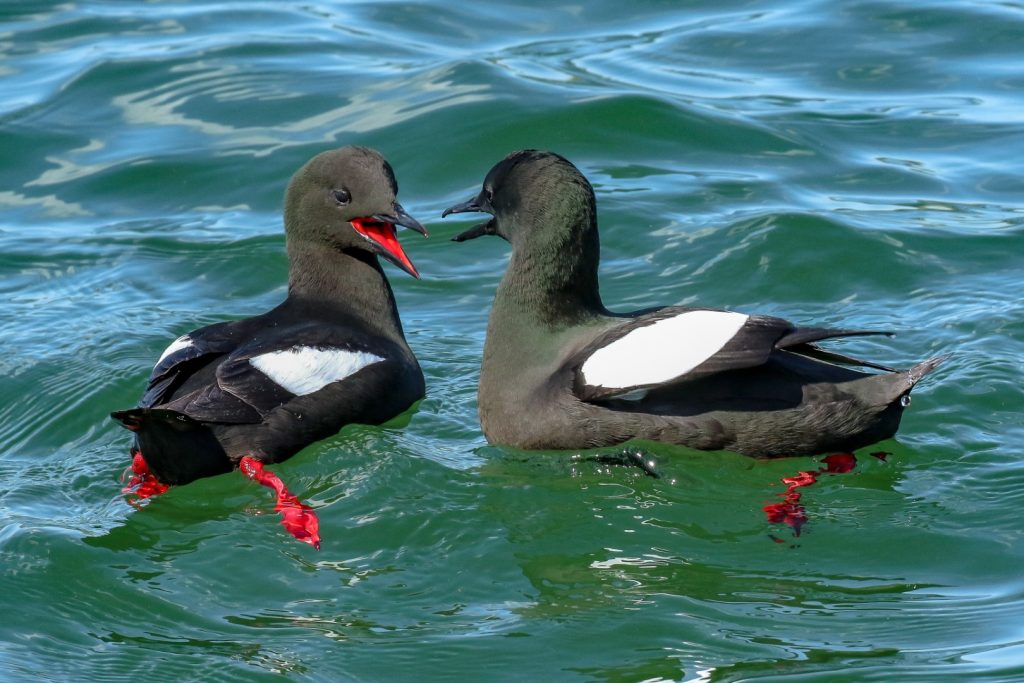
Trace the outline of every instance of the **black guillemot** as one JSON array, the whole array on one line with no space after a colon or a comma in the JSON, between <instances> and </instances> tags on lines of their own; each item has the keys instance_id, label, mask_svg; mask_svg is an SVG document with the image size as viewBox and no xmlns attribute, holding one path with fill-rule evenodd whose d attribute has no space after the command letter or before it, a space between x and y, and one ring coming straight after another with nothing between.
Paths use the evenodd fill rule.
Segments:
<instances>
[{"instance_id":1,"label":"black guillemot","mask_svg":"<svg viewBox=\"0 0 1024 683\"><path fill-rule=\"evenodd\" d=\"M497 234L512 244L511 260L496 293L487 328L478 393L480 421L488 441L525 449L579 449L614 445L633 439L671 443L702 450L727 450L758 457L794 456L853 450L893 436L914 385L944 359L934 357L903 372L826 350L816 344L829 338L891 333L818 327L800 327L776 317L702 308L668 307L623 314L612 313L603 306L598 285L599 243L594 192L588 180L565 158L549 152L525 150L510 155L490 169L477 196L442 213L485 212L494 217L452 238L459 241ZM864 373L850 366L873 368L882 373Z\"/></svg>"},{"instance_id":2,"label":"black guillemot","mask_svg":"<svg viewBox=\"0 0 1024 683\"><path fill-rule=\"evenodd\" d=\"M111 414L135 435L132 465L139 494L145 496L201 478L240 469L245 475L276 490L284 525L294 536L319 548L318 522L314 511L299 502L264 465L283 461L310 444L330 436L349 423L381 424L403 412L424 396L424 375L406 342L393 293L377 257L382 256L415 277L420 277L395 237L398 225L426 234L426 230L396 200L398 188L391 166L377 151L353 146L318 154L295 173L286 192L284 218L289 269L288 296L281 305L258 316L206 326L177 338L163 353L153 369L139 407Z\"/></svg>"}]
</instances>

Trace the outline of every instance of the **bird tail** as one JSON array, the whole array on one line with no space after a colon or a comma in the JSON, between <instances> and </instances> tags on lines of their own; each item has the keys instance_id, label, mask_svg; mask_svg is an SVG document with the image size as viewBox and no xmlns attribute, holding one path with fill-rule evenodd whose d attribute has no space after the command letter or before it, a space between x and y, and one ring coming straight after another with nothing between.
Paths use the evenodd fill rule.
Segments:
<instances>
[{"instance_id":1,"label":"bird tail","mask_svg":"<svg viewBox=\"0 0 1024 683\"><path fill-rule=\"evenodd\" d=\"M889 375L879 376L880 380L887 383L888 389L888 400L894 403L898 401L902 408L910 404L910 393L919 381L932 372L942 363L948 359L951 354L944 354L933 357L915 365L908 369Z\"/></svg>"},{"instance_id":2,"label":"bird tail","mask_svg":"<svg viewBox=\"0 0 1024 683\"><path fill-rule=\"evenodd\" d=\"M926 360L910 368L906 373L908 379L911 387L933 371L952 356L952 353L946 353Z\"/></svg>"},{"instance_id":3,"label":"bird tail","mask_svg":"<svg viewBox=\"0 0 1024 683\"><path fill-rule=\"evenodd\" d=\"M152 428L169 428L179 431L202 428L202 424L194 420L185 414L170 410L138 407L126 410L112 412L110 416L128 430L138 432Z\"/></svg>"},{"instance_id":4,"label":"bird tail","mask_svg":"<svg viewBox=\"0 0 1024 683\"><path fill-rule=\"evenodd\" d=\"M188 483L198 478L230 471L234 467L208 426L184 414L172 410L148 408L133 408L111 413L111 417L135 434L136 443L151 471L161 482L174 485Z\"/></svg>"}]
</instances>

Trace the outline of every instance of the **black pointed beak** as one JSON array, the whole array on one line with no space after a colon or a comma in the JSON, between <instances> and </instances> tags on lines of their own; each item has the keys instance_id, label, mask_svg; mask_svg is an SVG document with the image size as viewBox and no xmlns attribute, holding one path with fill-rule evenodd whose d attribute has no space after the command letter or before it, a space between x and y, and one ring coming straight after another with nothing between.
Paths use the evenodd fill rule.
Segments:
<instances>
[{"instance_id":1,"label":"black pointed beak","mask_svg":"<svg viewBox=\"0 0 1024 683\"><path fill-rule=\"evenodd\" d=\"M463 232L452 237L452 241L461 242L476 238L485 235L493 235L497 234L494 227L494 220L478 224Z\"/></svg>"},{"instance_id":2,"label":"black pointed beak","mask_svg":"<svg viewBox=\"0 0 1024 683\"><path fill-rule=\"evenodd\" d=\"M478 202L479 197L474 197L474 198L448 208L443 211L441 217L444 218L451 214L471 212L483 212L484 210Z\"/></svg>"},{"instance_id":3,"label":"black pointed beak","mask_svg":"<svg viewBox=\"0 0 1024 683\"><path fill-rule=\"evenodd\" d=\"M397 201L394 205L392 214L378 214L373 216L374 219L413 230L427 237L428 233L425 227L418 221L405 211L405 210Z\"/></svg>"},{"instance_id":4,"label":"black pointed beak","mask_svg":"<svg viewBox=\"0 0 1024 683\"><path fill-rule=\"evenodd\" d=\"M453 237L451 241L461 242L479 237L485 235L496 235L495 220L492 218L491 220L478 224L463 232ZM481 206L480 197L478 196L465 202L455 205L444 210L442 214L442 218L454 213L479 212L489 213L489 211Z\"/></svg>"}]
</instances>

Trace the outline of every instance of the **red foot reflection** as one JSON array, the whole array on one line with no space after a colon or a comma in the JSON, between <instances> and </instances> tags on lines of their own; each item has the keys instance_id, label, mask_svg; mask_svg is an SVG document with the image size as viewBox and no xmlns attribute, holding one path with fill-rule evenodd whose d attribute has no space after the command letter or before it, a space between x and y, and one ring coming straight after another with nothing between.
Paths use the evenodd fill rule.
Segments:
<instances>
[{"instance_id":1,"label":"red foot reflection","mask_svg":"<svg viewBox=\"0 0 1024 683\"><path fill-rule=\"evenodd\" d=\"M141 452L137 450L132 451L133 460L129 468L133 474L123 489L121 493L128 494L128 503L138 507L141 501L163 493L169 489L169 485L159 482L150 470Z\"/></svg>"},{"instance_id":2,"label":"red foot reflection","mask_svg":"<svg viewBox=\"0 0 1024 683\"><path fill-rule=\"evenodd\" d=\"M281 479L272 472L265 470L263 463L251 457L243 457L239 464L241 472L250 479L275 490L278 499L274 509L282 515L282 525L296 540L311 544L315 549L320 550L320 538L318 534L318 517L310 506L301 503L295 495L291 494Z\"/></svg>"},{"instance_id":3,"label":"red foot reflection","mask_svg":"<svg viewBox=\"0 0 1024 683\"><path fill-rule=\"evenodd\" d=\"M823 474L839 474L851 472L856 466L856 457L851 453L839 453L830 455L822 459L824 466L816 470L802 471L793 476L783 478L782 481L787 487L784 493L779 494L783 501L766 505L763 509L770 523L779 523L789 525L794 531L794 536L800 536L802 527L808 522L808 516L805 508L801 501L802 492L801 488L812 485L817 482L819 476ZM871 452L872 456L884 461L889 454L883 451ZM779 544L785 541L773 536L773 540Z\"/></svg>"}]
</instances>

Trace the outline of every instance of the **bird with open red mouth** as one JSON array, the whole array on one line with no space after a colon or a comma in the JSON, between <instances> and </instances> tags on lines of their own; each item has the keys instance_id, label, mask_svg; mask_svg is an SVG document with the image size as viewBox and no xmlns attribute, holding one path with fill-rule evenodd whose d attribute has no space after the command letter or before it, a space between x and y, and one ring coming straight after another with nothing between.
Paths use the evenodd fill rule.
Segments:
<instances>
[{"instance_id":1,"label":"bird with open red mouth","mask_svg":"<svg viewBox=\"0 0 1024 683\"><path fill-rule=\"evenodd\" d=\"M318 154L295 173L286 192L284 217L289 268L288 295L280 305L261 315L210 325L178 337L159 357L138 407L112 413L112 417L133 432L131 479L124 490L142 498L162 493L168 487L239 469L245 476L275 490L283 525L295 538L320 548L318 518L311 507L300 502L267 466L284 461L308 445L337 433L347 423L380 424L400 414L425 395L423 372L406 341L392 290L377 257L382 257L415 277L420 276L396 238L399 225L427 236L427 230L397 203L398 186L392 168L376 150L351 146Z\"/></svg>"}]
</instances>

